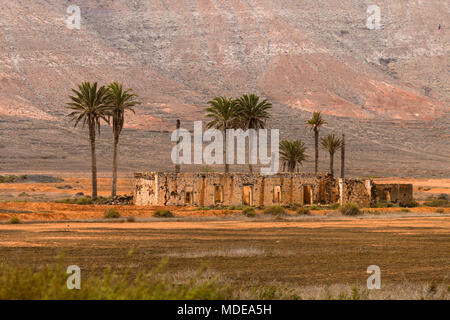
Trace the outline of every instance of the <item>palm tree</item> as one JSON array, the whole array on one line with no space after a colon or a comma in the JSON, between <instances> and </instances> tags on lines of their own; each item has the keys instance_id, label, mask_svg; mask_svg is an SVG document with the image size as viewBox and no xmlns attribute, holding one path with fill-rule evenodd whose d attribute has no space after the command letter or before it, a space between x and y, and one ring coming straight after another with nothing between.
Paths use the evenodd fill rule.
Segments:
<instances>
[{"instance_id":1,"label":"palm tree","mask_svg":"<svg viewBox=\"0 0 450 320\"><path fill-rule=\"evenodd\" d=\"M117 178L118 156L118 147L120 135L124 126L125 116L125 111L128 110L134 112L133 107L139 103L136 99L137 95L133 94L131 89L124 90L123 85L117 82L114 82L108 85L110 96L108 103L110 108L109 113L112 118L113 136L113 167L112 186L111 197L115 197L117 189Z\"/></svg>"},{"instance_id":2,"label":"palm tree","mask_svg":"<svg viewBox=\"0 0 450 320\"><path fill-rule=\"evenodd\" d=\"M89 134L91 149L91 162L92 184L92 198L94 201L97 197L97 176L96 157L95 146L96 130L100 135L100 124L101 120L109 122L107 118L109 107L107 102L110 96L109 90L104 86L98 87L97 83L84 82L78 86L78 90L72 89L74 96L69 96L71 102L67 103L67 107L73 111L68 115L74 123L75 128L81 121L83 124L83 128L86 124L89 130Z\"/></svg>"},{"instance_id":3,"label":"palm tree","mask_svg":"<svg viewBox=\"0 0 450 320\"><path fill-rule=\"evenodd\" d=\"M226 144L226 130L235 128L238 126L237 119L237 102L233 98L217 97L212 100L208 101L209 107L206 108L206 116L211 119L206 126L209 128L215 128L223 131L224 135L224 155L225 173L229 173L229 164L226 163Z\"/></svg>"},{"instance_id":4,"label":"palm tree","mask_svg":"<svg viewBox=\"0 0 450 320\"><path fill-rule=\"evenodd\" d=\"M304 143L300 140L290 141L284 140L280 142L280 158L287 167L289 172L294 172L298 165L302 165L302 163L306 158L306 148Z\"/></svg>"},{"instance_id":5,"label":"palm tree","mask_svg":"<svg viewBox=\"0 0 450 320\"><path fill-rule=\"evenodd\" d=\"M315 173L317 176L318 170L319 148L319 134L320 128L321 126L326 124L325 120L323 120L323 119L320 112L314 112L312 118L308 120L307 121L307 125L309 125L311 130L314 132L315 142Z\"/></svg>"},{"instance_id":6,"label":"palm tree","mask_svg":"<svg viewBox=\"0 0 450 320\"><path fill-rule=\"evenodd\" d=\"M333 134L330 134L326 137L321 139L321 142L322 148L328 151L330 156L330 173L333 177L334 173L333 167L334 165L334 156L335 152L342 148L342 140Z\"/></svg>"},{"instance_id":7,"label":"palm tree","mask_svg":"<svg viewBox=\"0 0 450 320\"><path fill-rule=\"evenodd\" d=\"M270 118L270 115L268 111L272 108L272 104L266 100L259 102L260 98L254 94L249 95L245 94L243 96L236 100L238 111L238 116L240 128L244 130L253 129L257 130L265 128L266 120ZM252 174L252 165L249 160L249 170Z\"/></svg>"}]
</instances>

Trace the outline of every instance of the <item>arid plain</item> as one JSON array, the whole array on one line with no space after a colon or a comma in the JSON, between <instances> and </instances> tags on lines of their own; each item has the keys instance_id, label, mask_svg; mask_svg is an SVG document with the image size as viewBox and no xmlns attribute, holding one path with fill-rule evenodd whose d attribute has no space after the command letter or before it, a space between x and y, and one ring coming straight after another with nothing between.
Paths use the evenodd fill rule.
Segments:
<instances>
[{"instance_id":1,"label":"arid plain","mask_svg":"<svg viewBox=\"0 0 450 320\"><path fill-rule=\"evenodd\" d=\"M163 258L168 258L167 270L174 279L182 279L206 267L205 276L215 278L239 290L243 296L251 295L248 290L267 290L268 286L275 288L268 298L328 298L352 292L355 285L364 288L367 277L366 269L370 265L379 265L382 271L383 290L366 293L371 298L449 298L448 290L450 271L450 207L440 211L433 207L399 208L368 208L363 215L356 217L345 217L335 210L314 210L310 215L300 216L288 209L288 215L282 218L264 215L259 209L255 218L244 217L240 210L190 207L166 207L174 214L174 218L154 218L153 214L158 207L139 207L131 205L83 205L56 203L57 199L74 198L77 193L89 194L89 179L84 177L65 177L57 182L0 183L0 261L12 265L26 265L39 269L52 264L58 255L65 254L64 264L78 264L85 273L96 274L108 267L121 272L127 270L134 273L155 268ZM413 182L415 197L420 200L435 194L449 193L450 183L449 179L393 179L383 178L382 181ZM119 178L119 194L132 193L132 179ZM110 183L108 178L99 178L100 195L108 196ZM104 219L103 212L114 207L122 217L117 219ZM19 217L21 224L8 224L9 219ZM127 221L127 217L135 217L132 221Z\"/></svg>"}]
</instances>

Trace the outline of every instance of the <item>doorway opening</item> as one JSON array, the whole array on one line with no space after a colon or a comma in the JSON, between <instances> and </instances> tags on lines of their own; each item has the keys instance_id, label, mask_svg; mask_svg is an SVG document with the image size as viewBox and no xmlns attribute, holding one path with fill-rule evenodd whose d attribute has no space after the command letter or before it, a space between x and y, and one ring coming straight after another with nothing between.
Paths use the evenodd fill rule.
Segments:
<instances>
[{"instance_id":1,"label":"doorway opening","mask_svg":"<svg viewBox=\"0 0 450 320\"><path fill-rule=\"evenodd\" d=\"M303 204L306 205L312 205L313 199L312 190L312 186L308 185L304 185L306 186L303 186Z\"/></svg>"},{"instance_id":2,"label":"doorway opening","mask_svg":"<svg viewBox=\"0 0 450 320\"><path fill-rule=\"evenodd\" d=\"M219 185L217 185L215 186L214 197L214 203L217 204L223 203L223 186Z\"/></svg>"},{"instance_id":3,"label":"doorway opening","mask_svg":"<svg viewBox=\"0 0 450 320\"><path fill-rule=\"evenodd\" d=\"M273 201L275 203L281 203L281 186L274 186L274 190Z\"/></svg>"},{"instance_id":4,"label":"doorway opening","mask_svg":"<svg viewBox=\"0 0 450 320\"><path fill-rule=\"evenodd\" d=\"M243 204L248 206L252 206L253 204L253 195L252 186L250 185L244 185L243 188Z\"/></svg>"}]
</instances>

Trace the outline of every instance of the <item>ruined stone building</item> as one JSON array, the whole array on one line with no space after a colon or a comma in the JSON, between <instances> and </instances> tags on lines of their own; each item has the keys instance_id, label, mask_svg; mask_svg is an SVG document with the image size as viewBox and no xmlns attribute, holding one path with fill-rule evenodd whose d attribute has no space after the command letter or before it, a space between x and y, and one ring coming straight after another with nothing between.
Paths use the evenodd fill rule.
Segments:
<instances>
[{"instance_id":1,"label":"ruined stone building","mask_svg":"<svg viewBox=\"0 0 450 320\"><path fill-rule=\"evenodd\" d=\"M147 172L135 174L135 192L134 197L136 205L163 205L176 206L180 205L213 206L243 205L254 206L286 205L295 203L304 205L344 203L351 202L364 206L379 202L406 203L412 201L412 184L376 184L371 180L349 179L337 179L325 174L318 175L298 173L281 173L270 176L264 176L257 173L173 173Z\"/></svg>"}]
</instances>

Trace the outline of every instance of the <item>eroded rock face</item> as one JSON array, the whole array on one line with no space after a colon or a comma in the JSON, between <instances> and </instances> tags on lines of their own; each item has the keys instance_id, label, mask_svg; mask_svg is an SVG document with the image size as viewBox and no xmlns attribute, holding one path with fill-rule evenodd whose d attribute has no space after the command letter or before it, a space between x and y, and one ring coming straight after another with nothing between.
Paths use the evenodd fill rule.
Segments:
<instances>
[{"instance_id":1,"label":"eroded rock face","mask_svg":"<svg viewBox=\"0 0 450 320\"><path fill-rule=\"evenodd\" d=\"M159 131L173 128L175 119L180 118L187 122L203 118L205 102L218 95L236 96L246 92L255 92L267 97L275 106L274 120L277 126L293 131L291 115L319 110L328 115L362 120L429 121L448 117L450 98L448 91L450 55L449 8L447 1L377 1L381 11L381 30L370 30L366 28L367 8L372 1L334 0L299 1L295 0L205 0L179 0L151 1L146 0L46 1L23 0L19 1L2 1L0 9L0 118L6 121L19 121L26 130L54 126L50 131L41 130L28 136L29 130L21 135L22 149L16 150L2 141L7 154L54 152L51 146L66 139L62 133L67 127L64 105L71 88L85 80L107 83L114 80L122 81L140 95L143 104L136 109L136 115L130 113L125 126L130 129ZM81 30L70 30L66 27L67 7L74 4L81 8ZM369 130L377 138L382 130L397 130L398 124L386 123L388 129L376 127ZM430 137L448 138L447 133L436 127ZM377 144L385 144L393 134L386 132ZM442 161L447 155L441 154L432 161ZM34 141L40 148L26 148ZM368 131L363 123L358 134ZM165 143L153 140L160 147ZM140 135L134 132L130 140ZM53 143L40 143L50 139Z\"/></svg>"},{"instance_id":2,"label":"eroded rock face","mask_svg":"<svg viewBox=\"0 0 450 320\"><path fill-rule=\"evenodd\" d=\"M309 1L303 4L293 0L261 1L184 0L152 1L96 1L79 0L75 3L81 8L81 30L69 30L66 26L67 8L73 1L28 1L3 1L0 27L2 91L0 112L25 117L52 120L63 114L62 110L55 110L55 103L65 101L68 88L83 80L97 80L104 82L114 79L123 81L137 89L146 105L141 110L146 116L135 117L128 125L136 127L161 126L166 114L184 114L198 111L198 104L217 94L234 95L249 91L262 92L277 103L309 111L319 109L333 115L363 118L384 117L398 119L432 119L439 116L442 104L450 100L445 88L449 80L448 67L450 53L448 28L443 24L449 20L449 4L441 1L378 2L381 12L381 30L369 30L366 26L368 4L352 1Z\"/></svg>"}]
</instances>

